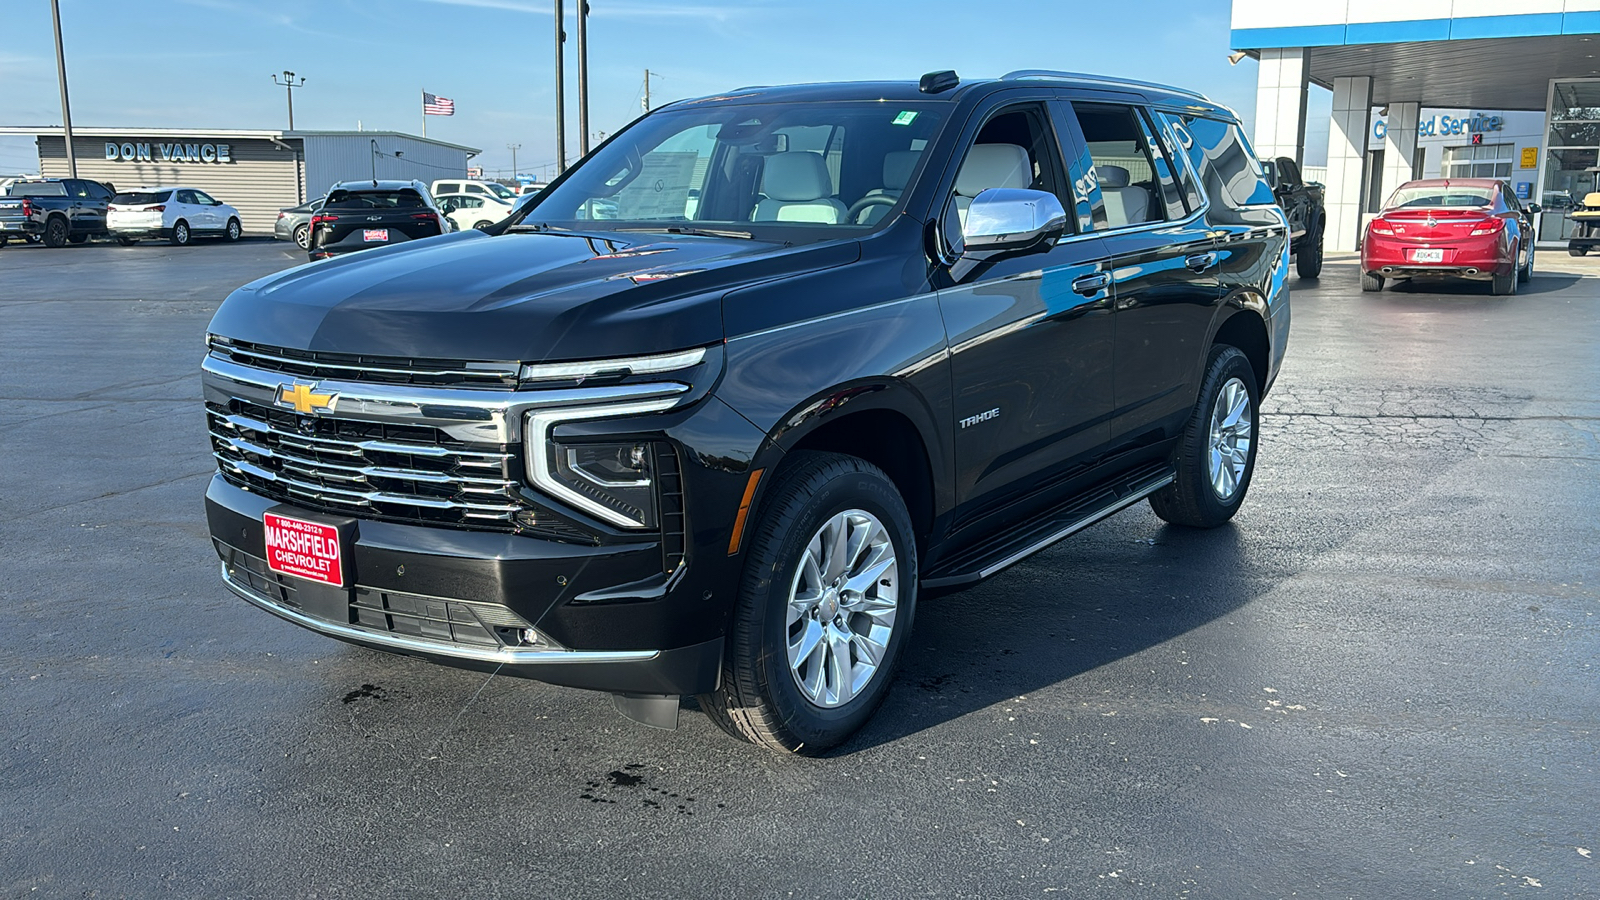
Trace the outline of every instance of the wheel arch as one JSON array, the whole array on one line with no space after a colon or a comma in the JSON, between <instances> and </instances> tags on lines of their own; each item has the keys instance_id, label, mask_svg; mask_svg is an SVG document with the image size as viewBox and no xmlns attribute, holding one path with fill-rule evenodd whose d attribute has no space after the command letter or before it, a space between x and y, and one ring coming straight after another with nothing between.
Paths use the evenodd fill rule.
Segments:
<instances>
[{"instance_id":1,"label":"wheel arch","mask_svg":"<svg viewBox=\"0 0 1600 900\"><path fill-rule=\"evenodd\" d=\"M1235 347L1245 354L1256 375L1258 392L1265 394L1270 376L1271 358L1271 344L1265 317L1265 301L1252 294L1246 294L1225 306L1214 330L1209 346L1224 344Z\"/></svg>"}]
</instances>

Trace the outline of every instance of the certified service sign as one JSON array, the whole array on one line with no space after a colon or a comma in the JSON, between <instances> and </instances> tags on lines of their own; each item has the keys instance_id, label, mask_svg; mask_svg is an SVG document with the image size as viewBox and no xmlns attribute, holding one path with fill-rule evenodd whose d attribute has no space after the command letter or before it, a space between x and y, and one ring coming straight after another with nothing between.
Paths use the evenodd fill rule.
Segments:
<instances>
[{"instance_id":1,"label":"certified service sign","mask_svg":"<svg viewBox=\"0 0 1600 900\"><path fill-rule=\"evenodd\" d=\"M120 143L107 141L104 145L106 161L146 161L212 163L232 163L230 144L223 143L168 143L128 142Z\"/></svg>"}]
</instances>

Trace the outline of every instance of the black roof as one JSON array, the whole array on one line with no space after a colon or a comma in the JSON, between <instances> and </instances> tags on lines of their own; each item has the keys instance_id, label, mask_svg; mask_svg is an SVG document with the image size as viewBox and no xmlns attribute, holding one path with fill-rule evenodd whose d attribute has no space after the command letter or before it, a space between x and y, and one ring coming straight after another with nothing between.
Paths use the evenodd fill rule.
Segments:
<instances>
[{"instance_id":1,"label":"black roof","mask_svg":"<svg viewBox=\"0 0 1600 900\"><path fill-rule=\"evenodd\" d=\"M1005 88L1033 84L1051 84L1066 87L1137 94L1149 102L1188 107L1237 118L1232 112L1198 93L1184 88L1132 80L1078 73L1057 72L1046 70L1022 70L998 78L962 79L956 87L936 93L923 93L917 80L816 83L770 86L751 86L669 104L674 107L691 107L705 104L739 102L871 101L878 100L901 102L921 101L954 103Z\"/></svg>"}]
</instances>

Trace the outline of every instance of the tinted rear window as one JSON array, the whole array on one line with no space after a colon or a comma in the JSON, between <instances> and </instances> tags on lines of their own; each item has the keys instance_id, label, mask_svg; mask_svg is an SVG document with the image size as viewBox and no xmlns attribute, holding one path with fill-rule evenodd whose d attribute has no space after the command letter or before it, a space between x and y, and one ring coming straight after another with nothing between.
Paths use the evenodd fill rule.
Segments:
<instances>
[{"instance_id":1,"label":"tinted rear window","mask_svg":"<svg viewBox=\"0 0 1600 900\"><path fill-rule=\"evenodd\" d=\"M404 190L354 191L335 190L330 194L326 205L327 209L389 209L422 208L426 205L420 195L415 190L403 189Z\"/></svg>"},{"instance_id":2,"label":"tinted rear window","mask_svg":"<svg viewBox=\"0 0 1600 900\"><path fill-rule=\"evenodd\" d=\"M66 196L66 191L64 185L58 182L34 182L32 183L21 183L13 185L8 192L10 196L21 197L39 197Z\"/></svg>"},{"instance_id":3,"label":"tinted rear window","mask_svg":"<svg viewBox=\"0 0 1600 900\"><path fill-rule=\"evenodd\" d=\"M169 197L170 191L160 192L134 192L118 194L110 201L117 205L144 205L162 203Z\"/></svg>"},{"instance_id":4,"label":"tinted rear window","mask_svg":"<svg viewBox=\"0 0 1600 900\"><path fill-rule=\"evenodd\" d=\"M1458 185L1451 186L1438 185L1434 186L1403 187L1398 189L1385 208L1470 207L1487 207L1493 204L1494 188L1486 187Z\"/></svg>"}]
</instances>

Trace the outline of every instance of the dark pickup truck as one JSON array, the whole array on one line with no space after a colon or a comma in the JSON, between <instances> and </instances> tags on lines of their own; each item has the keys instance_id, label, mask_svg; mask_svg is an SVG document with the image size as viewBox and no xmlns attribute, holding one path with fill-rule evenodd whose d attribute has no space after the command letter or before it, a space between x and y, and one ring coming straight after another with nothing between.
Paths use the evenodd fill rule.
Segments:
<instances>
[{"instance_id":1,"label":"dark pickup truck","mask_svg":"<svg viewBox=\"0 0 1600 900\"><path fill-rule=\"evenodd\" d=\"M491 227L398 242L277 273L233 291L211 320L201 382L216 471L204 495L209 528L227 587L266 612L339 640L456 666L612 693L619 711L652 725L675 726L684 694L729 734L787 752L818 753L848 738L885 696L917 616L921 597L965 588L1145 499L1165 522L1202 529L1229 522L1245 500L1258 450L1259 403L1279 370L1290 328L1288 227L1234 114L1189 90L1034 71L972 82L941 71L916 81L749 88L667 105L633 122L555 180L530 206ZM253 624L235 632L241 654L278 641ZM1009 587L1026 607L1029 583ZM227 615L197 602L195 615Z\"/></svg>"},{"instance_id":2,"label":"dark pickup truck","mask_svg":"<svg viewBox=\"0 0 1600 900\"><path fill-rule=\"evenodd\" d=\"M82 243L92 236L107 235L108 204L116 191L111 185L85 179L46 179L14 183L0 200L0 247L12 238L41 240L49 247L62 247L69 243Z\"/></svg>"},{"instance_id":3,"label":"dark pickup truck","mask_svg":"<svg viewBox=\"0 0 1600 900\"><path fill-rule=\"evenodd\" d=\"M1291 232L1291 252L1294 256L1298 275L1303 278L1313 279L1319 277L1323 262L1323 240L1326 222L1323 185L1304 181L1299 167L1292 158L1280 157L1275 159L1263 160L1262 164L1276 199L1289 221Z\"/></svg>"}]
</instances>

